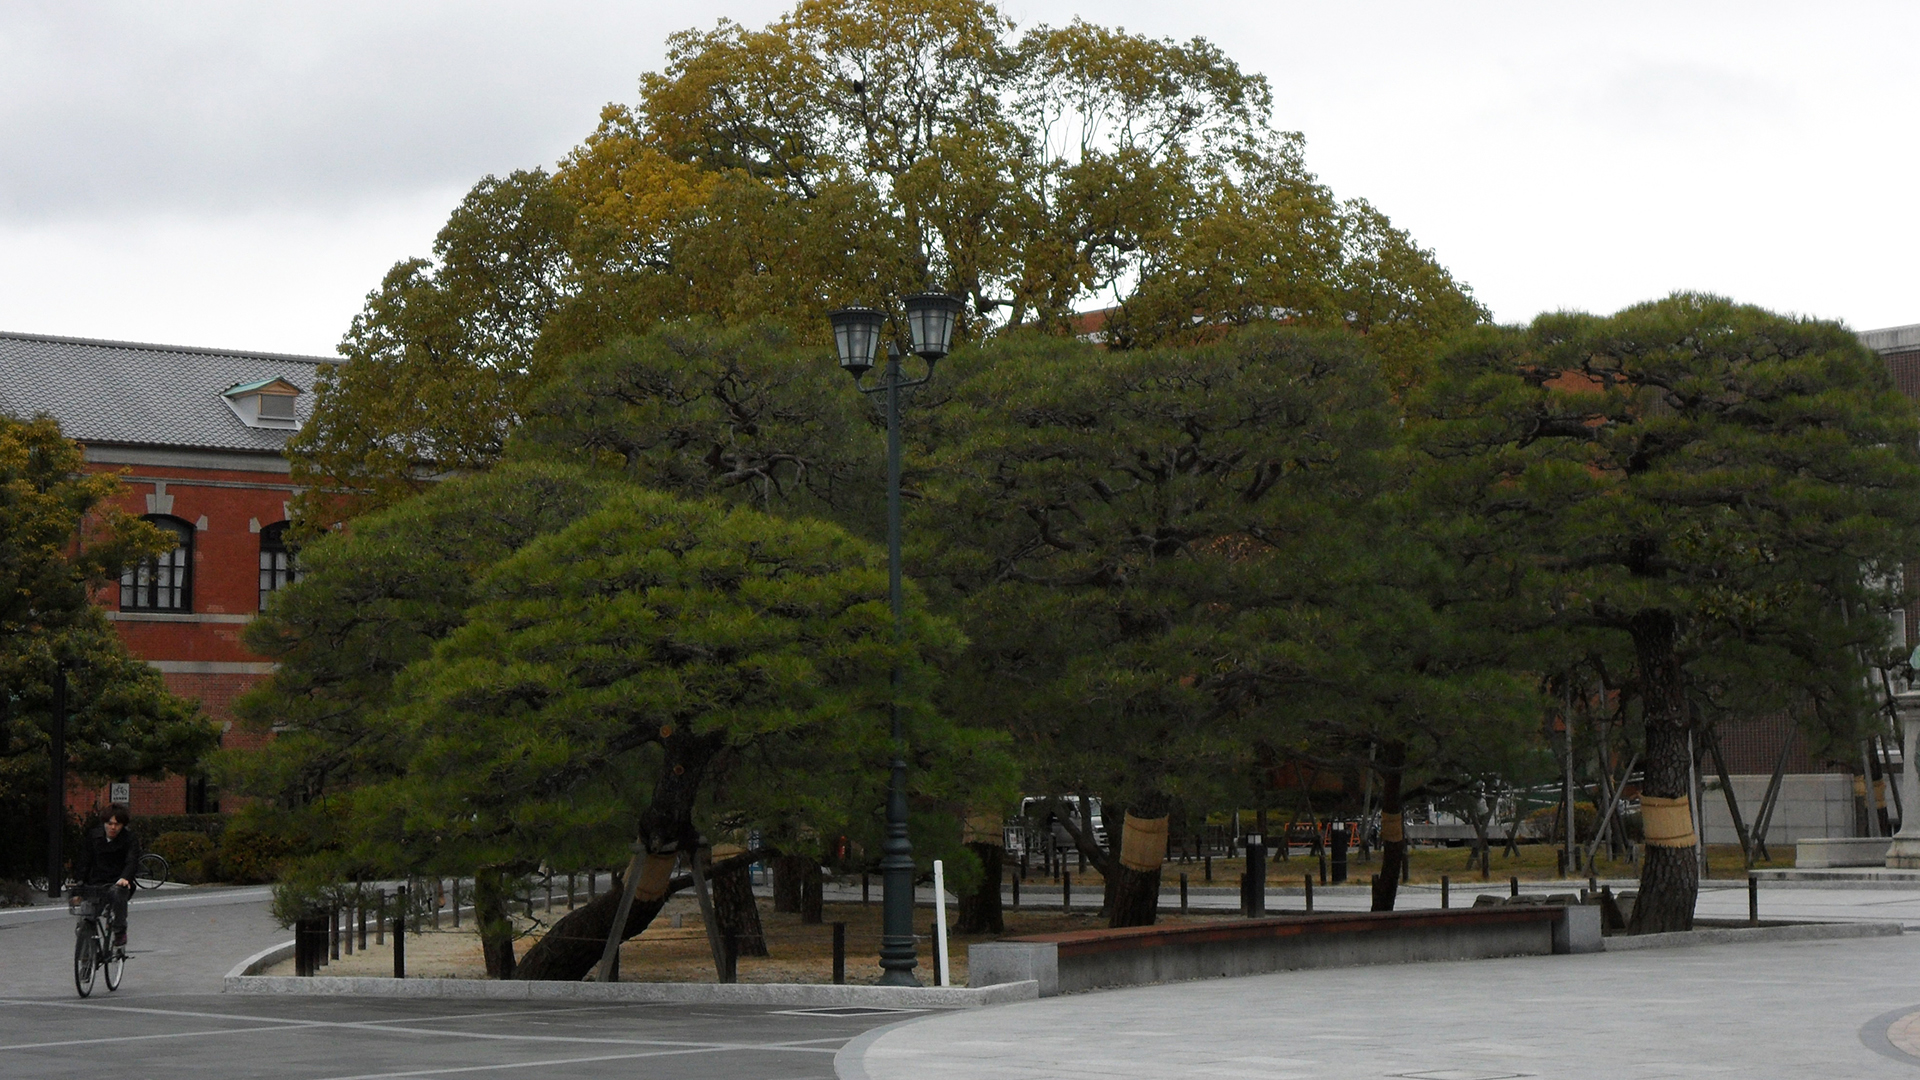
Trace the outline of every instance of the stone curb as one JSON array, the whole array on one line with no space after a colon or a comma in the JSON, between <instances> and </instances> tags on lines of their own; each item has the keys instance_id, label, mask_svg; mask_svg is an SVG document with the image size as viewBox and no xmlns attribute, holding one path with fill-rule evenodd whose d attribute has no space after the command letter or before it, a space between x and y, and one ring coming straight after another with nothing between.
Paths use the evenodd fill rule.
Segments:
<instances>
[{"instance_id":1,"label":"stone curb","mask_svg":"<svg viewBox=\"0 0 1920 1080\"><path fill-rule=\"evenodd\" d=\"M1604 939L1604 951L1611 952L1663 948L1678 948L1712 944L1762 943L1850 939L1901 935L1902 924L1889 922L1866 923L1816 923L1766 927L1701 929L1683 932L1632 936L1612 936Z\"/></svg>"},{"instance_id":2,"label":"stone curb","mask_svg":"<svg viewBox=\"0 0 1920 1080\"><path fill-rule=\"evenodd\" d=\"M277 946L242 964L225 978L225 993L301 996L352 996L454 1000L598 1001L610 1002L781 1006L805 1008L844 1007L911 1009L956 1009L1038 999L1038 983L1030 981L977 988L951 987L890 987L865 985L539 982L456 979L398 979L374 977L299 977L238 974L242 967L287 946Z\"/></svg>"},{"instance_id":3,"label":"stone curb","mask_svg":"<svg viewBox=\"0 0 1920 1080\"><path fill-rule=\"evenodd\" d=\"M229 970L225 978L229 986L235 978L254 976L259 972L292 957L295 950L295 941L288 941L264 949L244 959Z\"/></svg>"}]
</instances>

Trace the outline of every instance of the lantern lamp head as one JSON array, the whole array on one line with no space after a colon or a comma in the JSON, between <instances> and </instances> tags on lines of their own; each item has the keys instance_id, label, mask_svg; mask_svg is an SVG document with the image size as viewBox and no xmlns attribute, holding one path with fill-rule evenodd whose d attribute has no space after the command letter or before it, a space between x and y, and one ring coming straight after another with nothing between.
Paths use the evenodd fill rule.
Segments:
<instances>
[{"instance_id":1,"label":"lantern lamp head","mask_svg":"<svg viewBox=\"0 0 1920 1080\"><path fill-rule=\"evenodd\" d=\"M905 297L904 302L913 353L929 361L935 361L947 355L950 349L955 324L964 307L961 299L942 293L919 293Z\"/></svg>"},{"instance_id":2,"label":"lantern lamp head","mask_svg":"<svg viewBox=\"0 0 1920 1080\"><path fill-rule=\"evenodd\" d=\"M886 318L885 313L877 309L865 307L850 307L829 312L839 363L856 380L873 367Z\"/></svg>"}]
</instances>

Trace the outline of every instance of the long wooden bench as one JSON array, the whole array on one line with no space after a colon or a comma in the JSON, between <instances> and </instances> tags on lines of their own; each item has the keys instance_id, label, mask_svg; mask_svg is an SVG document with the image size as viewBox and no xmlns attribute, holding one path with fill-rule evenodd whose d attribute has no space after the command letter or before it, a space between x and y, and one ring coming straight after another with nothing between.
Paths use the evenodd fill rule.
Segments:
<instances>
[{"instance_id":1,"label":"long wooden bench","mask_svg":"<svg viewBox=\"0 0 1920 1080\"><path fill-rule=\"evenodd\" d=\"M1042 996L1102 988L1253 974L1295 969L1601 951L1600 909L1575 905L1475 908L1376 913L1337 913L1086 931L1013 938L969 947L969 984L975 987L1036 979Z\"/></svg>"}]
</instances>

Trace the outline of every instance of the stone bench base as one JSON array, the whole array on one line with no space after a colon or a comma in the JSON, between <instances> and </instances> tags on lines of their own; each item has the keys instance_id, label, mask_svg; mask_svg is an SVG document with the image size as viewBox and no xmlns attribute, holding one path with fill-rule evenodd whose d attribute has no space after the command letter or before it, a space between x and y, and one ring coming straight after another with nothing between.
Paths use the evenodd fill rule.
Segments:
<instances>
[{"instance_id":1,"label":"stone bench base","mask_svg":"<svg viewBox=\"0 0 1920 1080\"><path fill-rule=\"evenodd\" d=\"M1292 969L1602 951L1600 912L1595 906L1542 906L1300 916L1172 926L1087 931L1017 938L969 948L970 986L1034 980L1042 996L1101 988L1265 973Z\"/></svg>"}]
</instances>

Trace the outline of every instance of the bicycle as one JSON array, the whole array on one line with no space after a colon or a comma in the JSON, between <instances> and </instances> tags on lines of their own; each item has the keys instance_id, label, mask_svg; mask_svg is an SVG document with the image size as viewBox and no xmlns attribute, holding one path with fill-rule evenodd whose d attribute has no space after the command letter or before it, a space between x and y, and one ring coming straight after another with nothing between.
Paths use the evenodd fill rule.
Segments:
<instances>
[{"instance_id":1,"label":"bicycle","mask_svg":"<svg viewBox=\"0 0 1920 1080\"><path fill-rule=\"evenodd\" d=\"M167 883L170 871L170 867L165 858L156 853L148 852L141 855L138 863L136 875L133 880L135 887L141 889L156 889Z\"/></svg>"},{"instance_id":2,"label":"bicycle","mask_svg":"<svg viewBox=\"0 0 1920 1080\"><path fill-rule=\"evenodd\" d=\"M113 945L111 927L112 905L108 891L113 886L74 886L69 892L70 912L77 918L74 957L74 978L77 991L83 999L91 994L98 974L104 969L108 991L116 991L121 982L127 954L124 946Z\"/></svg>"}]
</instances>

